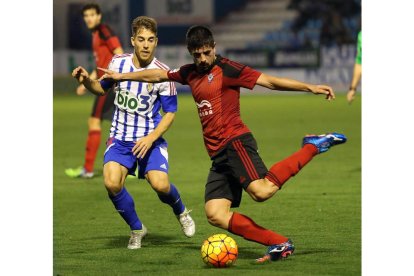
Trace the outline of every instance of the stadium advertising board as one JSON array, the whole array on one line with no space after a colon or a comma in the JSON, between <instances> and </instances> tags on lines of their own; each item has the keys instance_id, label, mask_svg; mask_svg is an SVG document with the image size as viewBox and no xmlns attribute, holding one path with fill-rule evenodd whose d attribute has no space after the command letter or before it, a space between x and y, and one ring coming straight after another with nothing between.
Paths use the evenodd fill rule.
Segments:
<instances>
[{"instance_id":1,"label":"stadium advertising board","mask_svg":"<svg viewBox=\"0 0 414 276\"><path fill-rule=\"evenodd\" d=\"M270 67L269 56L268 52L264 51L241 50L231 50L231 49L226 51L226 57L230 59L235 60L243 64L249 65L251 67L255 67L259 68Z\"/></svg>"},{"instance_id":2,"label":"stadium advertising board","mask_svg":"<svg viewBox=\"0 0 414 276\"><path fill-rule=\"evenodd\" d=\"M319 67L319 60L320 62L319 53L319 49L311 49L309 50L279 50L273 53L273 67L282 68L300 68Z\"/></svg>"},{"instance_id":3,"label":"stadium advertising board","mask_svg":"<svg viewBox=\"0 0 414 276\"><path fill-rule=\"evenodd\" d=\"M195 1L197 0L160 0L156 1L146 0L146 15L156 18L159 25L176 25L199 24L209 24L213 22L213 1L211 0Z\"/></svg>"},{"instance_id":4,"label":"stadium advertising board","mask_svg":"<svg viewBox=\"0 0 414 276\"><path fill-rule=\"evenodd\" d=\"M246 64L252 67L265 68L315 68L319 67L320 60L319 49L303 50L279 50L275 51L261 50L233 50L231 49L226 51L227 57L231 59L237 60L242 63Z\"/></svg>"}]
</instances>

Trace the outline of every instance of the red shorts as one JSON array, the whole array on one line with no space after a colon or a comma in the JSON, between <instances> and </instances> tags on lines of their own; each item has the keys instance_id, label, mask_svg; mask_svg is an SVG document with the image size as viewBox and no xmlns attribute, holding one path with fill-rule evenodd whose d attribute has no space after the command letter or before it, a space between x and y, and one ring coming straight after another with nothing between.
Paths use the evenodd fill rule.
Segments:
<instances>
[{"instance_id":1,"label":"red shorts","mask_svg":"<svg viewBox=\"0 0 414 276\"><path fill-rule=\"evenodd\" d=\"M231 207L237 207L240 205L243 189L246 189L251 182L255 180L264 178L268 171L257 151L257 145L256 141L251 133L246 133L231 140L212 158L213 162L211 167L206 186L205 195L205 201L222 198L229 199L232 203Z\"/></svg>"}]
</instances>

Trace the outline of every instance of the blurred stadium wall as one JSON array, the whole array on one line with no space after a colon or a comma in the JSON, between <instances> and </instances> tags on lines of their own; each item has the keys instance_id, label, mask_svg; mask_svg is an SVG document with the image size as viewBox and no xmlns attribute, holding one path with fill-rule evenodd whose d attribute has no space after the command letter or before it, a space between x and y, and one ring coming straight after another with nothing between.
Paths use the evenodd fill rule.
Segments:
<instances>
[{"instance_id":1,"label":"blurred stadium wall","mask_svg":"<svg viewBox=\"0 0 414 276\"><path fill-rule=\"evenodd\" d=\"M130 23L136 16L145 15L157 18L159 26L159 43L156 56L172 68L191 62L191 58L187 52L185 45L185 34L188 27L194 24L206 24L213 29L219 54L249 65L264 72L284 77L289 77L312 83L326 83L331 85L338 91L346 91L351 80L356 50L356 40L358 32L361 28L361 0L342 1L338 0L322 0L318 1L302 0L121 0L99 0L95 2L101 5L103 16L103 22L108 23L121 40L126 51L132 51L129 40L130 36ZM81 65L92 71L94 62L91 50L91 36L84 24L81 14L82 5L91 1L77 0L55 0L53 17L54 35L54 76L67 76L76 65Z\"/></svg>"}]
</instances>

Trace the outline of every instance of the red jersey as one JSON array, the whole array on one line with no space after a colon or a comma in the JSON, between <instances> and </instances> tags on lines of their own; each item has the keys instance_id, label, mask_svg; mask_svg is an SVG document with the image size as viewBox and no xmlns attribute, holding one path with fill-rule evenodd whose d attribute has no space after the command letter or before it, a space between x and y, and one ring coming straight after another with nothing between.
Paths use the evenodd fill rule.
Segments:
<instances>
[{"instance_id":1,"label":"red jersey","mask_svg":"<svg viewBox=\"0 0 414 276\"><path fill-rule=\"evenodd\" d=\"M212 67L209 72L201 74L197 72L195 64L184 65L178 69L168 71L168 78L179 83L189 85L197 107L202 126L204 142L210 158L217 154L226 144L231 139L251 131L242 121L240 115L240 87L251 89L255 86L257 80L261 73L247 66L222 57L218 55Z\"/></svg>"},{"instance_id":2,"label":"red jersey","mask_svg":"<svg viewBox=\"0 0 414 276\"><path fill-rule=\"evenodd\" d=\"M113 56L113 52L116 48L121 47L120 42L118 38L106 24L99 24L92 33L92 46L95 60L97 67L107 68L107 67ZM105 73L97 69L98 78L100 77Z\"/></svg>"}]
</instances>

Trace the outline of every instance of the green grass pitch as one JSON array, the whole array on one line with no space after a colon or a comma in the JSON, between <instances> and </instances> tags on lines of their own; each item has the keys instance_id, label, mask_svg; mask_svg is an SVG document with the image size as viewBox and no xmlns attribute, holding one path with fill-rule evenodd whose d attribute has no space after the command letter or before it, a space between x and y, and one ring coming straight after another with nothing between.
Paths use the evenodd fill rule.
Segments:
<instances>
[{"instance_id":1,"label":"green grass pitch","mask_svg":"<svg viewBox=\"0 0 414 276\"><path fill-rule=\"evenodd\" d=\"M295 254L286 260L263 265L252 264L254 259L263 255L265 247L230 234L239 245L239 257L234 267L220 270L206 268L200 257L201 243L210 235L227 231L210 226L204 216L204 187L210 165L210 161L202 143L201 128L195 106L190 95L179 95L179 109L174 124L165 137L169 144L170 179L178 188L196 223L196 235L190 239L184 236L169 206L162 204L145 180L128 179L126 185L134 198L137 212L149 231L140 250L126 250L129 237L129 228L114 209L104 189L102 175L102 162L105 142L109 131L109 122L105 122L102 143L96 164L97 177L89 180L67 178L64 173L64 168L82 165L87 128L87 120L92 106L93 96L76 97L74 91L75 81L54 79L54 188L53 192L54 218L54 275L214 275L218 273L228 275L237 273L263 275L361 275L361 98L357 98L353 105L348 105L343 95L338 95L334 102L327 102L320 96L299 94L294 95L269 91L263 94L241 96L242 118L252 131L258 143L260 155L268 167L299 149L302 138L306 133L343 132L348 136L348 142L314 158L298 175L293 178L272 198L262 203L254 202L245 192L239 211L253 218L257 223L291 238L296 246Z\"/></svg>"}]
</instances>

